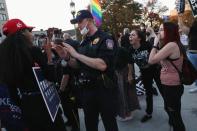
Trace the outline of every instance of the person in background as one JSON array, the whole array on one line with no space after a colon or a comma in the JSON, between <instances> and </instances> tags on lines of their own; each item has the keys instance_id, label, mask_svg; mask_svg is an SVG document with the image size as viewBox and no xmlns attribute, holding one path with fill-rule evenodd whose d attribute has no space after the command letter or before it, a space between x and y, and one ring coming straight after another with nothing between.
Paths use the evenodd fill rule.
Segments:
<instances>
[{"instance_id":1,"label":"person in background","mask_svg":"<svg viewBox=\"0 0 197 131\"><path fill-rule=\"evenodd\" d=\"M185 131L185 126L182 119L181 112L181 98L183 94L184 90L184 86L182 84L180 79L179 74L175 68L172 64L172 63L180 70L181 70L183 62L183 54L181 49L181 45L180 38L178 30L178 25L175 24L171 22L164 22L160 27L159 31L158 38L155 38L155 41L149 57L149 64L154 64L160 62L162 67L160 77L163 89L164 103L164 107L169 117L169 125L173 127L173 131ZM159 46L159 41L160 43L161 46ZM161 48L160 50L158 49Z\"/></svg>"},{"instance_id":2,"label":"person in background","mask_svg":"<svg viewBox=\"0 0 197 131\"><path fill-rule=\"evenodd\" d=\"M152 27L147 27L146 32L146 41L150 43L151 45L152 46L153 46L155 37L156 37L156 35Z\"/></svg>"},{"instance_id":3,"label":"person in background","mask_svg":"<svg viewBox=\"0 0 197 131\"><path fill-rule=\"evenodd\" d=\"M197 21L195 20L192 25L189 32L188 36L189 40L189 45L187 55L189 59L197 71L197 43L196 45L197 41L197 36L196 38L197 34ZM197 79L195 82L195 87L189 90L190 94L191 93L197 92Z\"/></svg>"},{"instance_id":4,"label":"person in background","mask_svg":"<svg viewBox=\"0 0 197 131\"><path fill-rule=\"evenodd\" d=\"M143 36L146 40L146 27L145 23L140 23L140 30L143 34L145 36Z\"/></svg>"},{"instance_id":5,"label":"person in background","mask_svg":"<svg viewBox=\"0 0 197 131\"><path fill-rule=\"evenodd\" d=\"M147 27L146 30L146 40L147 44L151 44L149 45L153 46L155 37L156 37L156 35L152 27ZM158 94L157 90L153 85L153 94L157 96ZM160 70L159 68L161 67L158 65L158 70ZM161 85L160 82L159 85ZM159 71L159 72L160 72L161 71ZM157 83L157 85L158 85L158 84Z\"/></svg>"},{"instance_id":6,"label":"person in background","mask_svg":"<svg viewBox=\"0 0 197 131\"><path fill-rule=\"evenodd\" d=\"M77 86L76 84L77 80L77 76L78 70L73 68L69 67L68 63L67 63L63 70L63 74L59 90L60 97L61 97L63 101L62 100L64 110L65 112L66 117L67 115L68 120L66 123L67 126L71 126L71 131L79 131L80 129L79 119L78 108L80 105L79 103L80 99L78 93L80 90ZM71 36L67 33L64 33L63 35L63 39L64 43L66 43L70 45L75 49L77 50L78 46L79 46L79 42L72 39L71 40Z\"/></svg>"},{"instance_id":7,"label":"person in background","mask_svg":"<svg viewBox=\"0 0 197 131\"><path fill-rule=\"evenodd\" d=\"M121 47L121 39L123 35L120 31L117 35L117 41L118 47Z\"/></svg>"},{"instance_id":8,"label":"person in background","mask_svg":"<svg viewBox=\"0 0 197 131\"><path fill-rule=\"evenodd\" d=\"M123 32L123 36L121 38L121 47L125 47L123 48L128 49L130 45L129 36L130 36L130 32L129 28L124 28Z\"/></svg>"},{"instance_id":9,"label":"person in background","mask_svg":"<svg viewBox=\"0 0 197 131\"><path fill-rule=\"evenodd\" d=\"M127 78L131 75L134 77L134 69L128 73L129 54L127 49L121 47L117 49L115 58L114 63L115 72L117 76L118 86L118 107L118 113L117 120L122 121L127 121L132 119L133 117L133 111L134 111L141 108L140 107L138 99L136 92L135 81Z\"/></svg>"},{"instance_id":10,"label":"person in background","mask_svg":"<svg viewBox=\"0 0 197 131\"><path fill-rule=\"evenodd\" d=\"M3 85L0 92L2 92L3 88L5 93L10 92L10 97L9 99L16 103L16 109L20 114L20 109L22 113L21 117L15 117L15 118L23 120L27 128L25 129L18 129L21 124L17 123L11 123L14 121L7 120L1 120L4 124L8 130L17 131L22 131L26 130L31 131L56 131L54 130L62 131L66 131L66 129L59 113L57 115L55 122L53 123L51 119L43 99L31 67L40 66L46 79L52 81L55 79L54 76L53 64L51 62L51 50L49 44L50 43L46 43L46 50L48 58L46 58L38 47L33 46L33 36L31 32L34 27L27 26L24 22L19 19L11 19L6 22L3 26L3 33L6 37L0 46L0 59L2 63L0 65L0 84ZM6 92L5 89L9 89ZM12 103L7 103L10 105ZM19 109L17 107L17 106L21 108ZM3 114L6 115L6 113Z\"/></svg>"},{"instance_id":11,"label":"person in background","mask_svg":"<svg viewBox=\"0 0 197 131\"><path fill-rule=\"evenodd\" d=\"M149 55L152 48L152 47L150 44L146 43L144 35L140 30L132 30L130 34L130 41L131 47L129 50L130 56L129 68L129 72L132 72L133 66L132 66L135 62L140 69L142 81L146 90L146 114L142 117L141 121L142 123L146 122L152 118L153 108L153 90L152 86L153 78L155 79L156 83L161 95L163 95L162 89L161 82L159 78L160 74L158 68L158 64L156 64L152 65L148 64ZM134 79L131 74L129 80L129 81L134 80Z\"/></svg>"},{"instance_id":12,"label":"person in background","mask_svg":"<svg viewBox=\"0 0 197 131\"><path fill-rule=\"evenodd\" d=\"M77 70L72 68L71 68L67 65L64 69L63 75L61 83L59 90L60 97L62 100L62 102L66 117L68 118L68 121L66 122L66 126L71 126L71 131L78 131L80 130L79 113L78 115L79 99L80 99L78 95L77 97L77 93L79 92L79 89L77 89L76 80L77 80L76 76L77 74Z\"/></svg>"},{"instance_id":13,"label":"person in background","mask_svg":"<svg viewBox=\"0 0 197 131\"><path fill-rule=\"evenodd\" d=\"M184 30L184 28L183 27L179 27L180 40L183 45L187 51L188 48L188 36Z\"/></svg>"},{"instance_id":14,"label":"person in background","mask_svg":"<svg viewBox=\"0 0 197 131\"><path fill-rule=\"evenodd\" d=\"M188 35L190 28L187 26L186 25L183 21L183 18L181 17L178 18L179 24L178 22L179 28L180 42L181 42L185 49L186 51L188 48Z\"/></svg>"},{"instance_id":15,"label":"person in background","mask_svg":"<svg viewBox=\"0 0 197 131\"><path fill-rule=\"evenodd\" d=\"M157 36L159 30L159 26L157 25L156 24L153 28L154 31Z\"/></svg>"}]
</instances>

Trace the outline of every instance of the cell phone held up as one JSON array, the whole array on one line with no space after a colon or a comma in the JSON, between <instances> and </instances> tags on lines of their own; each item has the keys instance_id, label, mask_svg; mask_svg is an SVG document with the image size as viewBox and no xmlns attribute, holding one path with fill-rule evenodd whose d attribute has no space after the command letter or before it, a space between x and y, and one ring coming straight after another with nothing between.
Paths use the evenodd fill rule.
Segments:
<instances>
[{"instance_id":1,"label":"cell phone held up","mask_svg":"<svg viewBox=\"0 0 197 131\"><path fill-rule=\"evenodd\" d=\"M59 38L55 38L53 42L54 42L54 44L62 46L64 46L63 43L63 39Z\"/></svg>"}]
</instances>

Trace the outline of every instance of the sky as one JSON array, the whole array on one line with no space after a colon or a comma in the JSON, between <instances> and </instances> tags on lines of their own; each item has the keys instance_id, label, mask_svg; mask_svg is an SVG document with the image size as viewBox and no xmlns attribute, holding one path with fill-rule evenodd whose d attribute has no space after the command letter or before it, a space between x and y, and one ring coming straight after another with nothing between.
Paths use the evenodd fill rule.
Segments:
<instances>
[{"instance_id":1,"label":"sky","mask_svg":"<svg viewBox=\"0 0 197 131\"><path fill-rule=\"evenodd\" d=\"M46 30L50 27L54 27L59 28L65 30L72 29L75 27L74 26L70 24L70 19L72 19L72 17L70 9L70 1L72 0L6 0L6 2L8 10L9 19L16 18L18 18L25 22L27 25L37 27L33 30L38 30L42 29ZM90 0L73 0L74 3L75 1L75 5L76 11L77 11L81 9L86 9L90 2ZM160 0L164 5L169 4L165 6L168 6L171 10L174 6L174 2L172 2L176 0ZM148 1L146 0L134 0L136 1L143 2L143 3Z\"/></svg>"}]
</instances>

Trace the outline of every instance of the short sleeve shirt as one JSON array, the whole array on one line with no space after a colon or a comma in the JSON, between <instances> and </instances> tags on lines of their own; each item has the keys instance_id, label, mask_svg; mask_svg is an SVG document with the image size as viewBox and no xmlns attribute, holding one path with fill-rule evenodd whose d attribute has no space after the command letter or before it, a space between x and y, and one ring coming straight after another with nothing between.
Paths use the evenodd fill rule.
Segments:
<instances>
[{"instance_id":1,"label":"short sleeve shirt","mask_svg":"<svg viewBox=\"0 0 197 131\"><path fill-rule=\"evenodd\" d=\"M132 47L129 49L130 61L131 64L135 63L140 67L138 68L143 69L147 67L148 63L148 61L151 49L152 48L150 44L146 43L142 44L141 45L138 49L135 49Z\"/></svg>"},{"instance_id":2,"label":"short sleeve shirt","mask_svg":"<svg viewBox=\"0 0 197 131\"><path fill-rule=\"evenodd\" d=\"M108 72L108 73L112 71L113 62L113 58L115 53L115 50L116 46L114 41L111 36L106 33L101 31L102 30L98 30L93 36L86 37L80 44L79 49L78 47L78 52L81 54L85 55L92 58L101 58L107 64L107 68L106 72ZM87 66L87 65L84 64L80 62L79 61L81 69L86 71L89 75L95 75L100 74L100 71L97 70Z\"/></svg>"}]
</instances>

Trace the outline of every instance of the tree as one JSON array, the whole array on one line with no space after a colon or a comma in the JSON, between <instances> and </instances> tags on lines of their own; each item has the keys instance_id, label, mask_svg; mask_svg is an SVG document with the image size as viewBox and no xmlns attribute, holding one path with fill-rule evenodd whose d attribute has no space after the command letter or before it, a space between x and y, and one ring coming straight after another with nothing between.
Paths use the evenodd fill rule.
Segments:
<instances>
[{"instance_id":1,"label":"tree","mask_svg":"<svg viewBox=\"0 0 197 131\"><path fill-rule=\"evenodd\" d=\"M102 0L101 3L102 8L103 12L103 21L102 28L106 30L108 30L113 34L117 35L120 32L122 32L123 28L130 28L130 30L133 26L134 22L138 22L141 18L142 12L142 5L138 3L131 0L115 0L111 1L107 0Z\"/></svg>"},{"instance_id":2,"label":"tree","mask_svg":"<svg viewBox=\"0 0 197 131\"><path fill-rule=\"evenodd\" d=\"M155 21L159 20L159 15L157 13L151 12L149 13L148 14L148 18L151 24L151 28L153 25L153 21Z\"/></svg>"},{"instance_id":3,"label":"tree","mask_svg":"<svg viewBox=\"0 0 197 131\"><path fill-rule=\"evenodd\" d=\"M148 11L148 12L152 12L156 13L160 15L162 15L167 11L169 10L167 6L164 6L161 4L162 3L157 0L149 0L146 6L146 7Z\"/></svg>"},{"instance_id":4,"label":"tree","mask_svg":"<svg viewBox=\"0 0 197 131\"><path fill-rule=\"evenodd\" d=\"M160 23L162 20L161 15L162 17L167 10L168 12L168 8L167 6L163 6L158 0L149 0L145 8L146 10L146 15L145 13L144 18L145 22L147 19L151 24L151 26L153 26L153 22L155 22L155 24Z\"/></svg>"}]
</instances>

